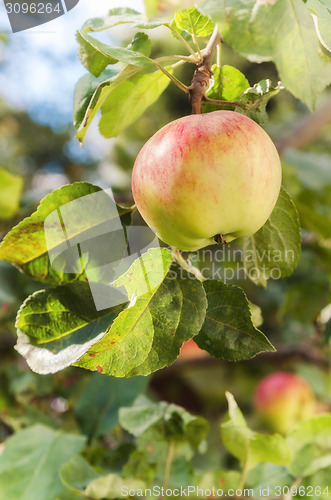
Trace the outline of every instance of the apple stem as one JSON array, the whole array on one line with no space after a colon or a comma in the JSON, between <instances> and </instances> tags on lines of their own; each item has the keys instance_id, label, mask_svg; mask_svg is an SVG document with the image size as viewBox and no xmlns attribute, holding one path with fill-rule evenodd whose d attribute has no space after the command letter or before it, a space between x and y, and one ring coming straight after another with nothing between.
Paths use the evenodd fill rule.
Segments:
<instances>
[{"instance_id":1,"label":"apple stem","mask_svg":"<svg viewBox=\"0 0 331 500\"><path fill-rule=\"evenodd\" d=\"M226 239L224 235L220 234L216 234L214 237L214 241L218 244L221 244L226 243Z\"/></svg>"},{"instance_id":2,"label":"apple stem","mask_svg":"<svg viewBox=\"0 0 331 500\"><path fill-rule=\"evenodd\" d=\"M179 250L173 247L172 249L172 253L174 260L176 260L178 264L182 267L188 272L192 274L200 281L205 281L205 279L199 269L198 269L194 266L192 264L189 260L187 261L185 260Z\"/></svg>"},{"instance_id":3,"label":"apple stem","mask_svg":"<svg viewBox=\"0 0 331 500\"><path fill-rule=\"evenodd\" d=\"M222 42L216 26L211 37L203 53L203 57L201 62L198 66L194 73L191 85L188 87L191 105L192 107L192 114L201 114L202 102L204 100L206 92L209 86L210 79L212 76L211 66L214 52L218 44Z\"/></svg>"}]
</instances>

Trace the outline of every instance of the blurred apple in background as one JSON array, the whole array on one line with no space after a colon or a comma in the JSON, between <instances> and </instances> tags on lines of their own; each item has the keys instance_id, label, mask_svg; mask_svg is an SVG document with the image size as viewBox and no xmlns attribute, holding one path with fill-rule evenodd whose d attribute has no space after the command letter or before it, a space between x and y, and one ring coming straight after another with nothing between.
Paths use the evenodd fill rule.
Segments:
<instances>
[{"instance_id":1,"label":"blurred apple in background","mask_svg":"<svg viewBox=\"0 0 331 500\"><path fill-rule=\"evenodd\" d=\"M254 400L255 407L263 422L268 427L270 431L286 434L299 422L308 418L315 414L316 410L316 399L310 386L304 379L297 375L285 372L276 372L262 379L256 389Z\"/></svg>"},{"instance_id":2,"label":"blurred apple in background","mask_svg":"<svg viewBox=\"0 0 331 500\"><path fill-rule=\"evenodd\" d=\"M200 349L196 343L193 339L190 339L190 340L184 343L181 349L178 359L181 360L196 359L210 356L207 351Z\"/></svg>"}]
</instances>

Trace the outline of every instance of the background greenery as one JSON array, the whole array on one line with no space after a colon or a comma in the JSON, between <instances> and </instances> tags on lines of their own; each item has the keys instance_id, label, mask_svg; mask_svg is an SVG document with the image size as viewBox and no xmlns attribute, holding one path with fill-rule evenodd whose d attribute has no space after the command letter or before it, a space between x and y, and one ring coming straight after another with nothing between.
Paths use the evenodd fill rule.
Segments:
<instances>
[{"instance_id":1,"label":"background greenery","mask_svg":"<svg viewBox=\"0 0 331 500\"><path fill-rule=\"evenodd\" d=\"M320 486L313 498L328 498L331 493L331 419L329 411L331 400L331 336L330 309L331 247L330 92L328 88L319 95L314 115L307 107L315 105L313 96L330 81L330 68L325 66L329 53L327 31L320 48L326 59L309 68L310 77L296 73L294 60L298 38L297 27L305 24L305 18L295 24L289 15L277 35L272 32L276 13L270 19L263 17L249 41L244 36L232 38L238 29L245 34L245 17L228 32L223 13L215 15L225 41L222 47L222 64L238 68L245 76L250 86L268 78L275 86L280 79L286 86L266 105L269 119L264 125L282 154L284 185L294 200L302 224L302 250L298 266L291 276L269 282L266 289L247 280L237 282L256 306L260 326L278 352L261 354L251 360L234 363L213 358L195 348L190 354L183 353L174 364L147 377L120 379L71 367L54 375L36 375L14 349L16 341L15 316L23 300L35 291L45 287L44 283L32 281L6 261L0 261L0 353L1 357L0 378L0 499L66 500L73 498L119 498L122 484L137 489L154 484L167 485L171 488L193 484L209 487L221 484L224 489L243 486L256 488L255 497L259 496L258 486L291 486L300 478L300 486ZM130 202L130 171L139 149L156 130L171 120L191 112L187 97L172 83L158 100L110 142L106 160L101 166L94 158L76 158L69 148L75 134L71 125L60 132L35 122L26 112L13 109L3 100L0 107L0 229L2 237L21 220L34 212L41 198L58 186L77 181L90 181L102 187L111 185L119 202ZM265 375L280 370L298 373L309 382L318 400L322 414L303 424L285 438L270 434L259 418L253 403L254 389ZM177 39L162 34L153 40L151 58L182 51ZM186 64L176 72L177 78L189 85L194 67ZM321 9L320 19L325 20L327 4L309 1L312 9ZM117 134L111 122L104 121L100 130L109 136ZM203 2L203 13L214 16L215 2ZM304 52L309 62L312 49L308 36ZM278 1L273 9L285 9L288 4ZM148 2L148 9L155 9L157 2ZM197 267L209 265L197 258ZM126 46L132 37L117 44ZM119 92L115 99L124 99ZM235 9L243 6L237 1Z\"/></svg>"}]
</instances>

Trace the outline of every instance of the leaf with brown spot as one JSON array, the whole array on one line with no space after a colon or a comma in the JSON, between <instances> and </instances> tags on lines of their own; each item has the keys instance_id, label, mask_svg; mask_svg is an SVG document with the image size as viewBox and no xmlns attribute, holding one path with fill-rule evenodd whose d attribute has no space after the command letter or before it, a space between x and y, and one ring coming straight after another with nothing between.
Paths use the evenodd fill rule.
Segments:
<instances>
[{"instance_id":1,"label":"leaf with brown spot","mask_svg":"<svg viewBox=\"0 0 331 500\"><path fill-rule=\"evenodd\" d=\"M199 332L205 317L207 303L202 283L184 273L179 273L178 266L174 264L170 267L171 261L171 255L169 250L163 249L166 276L162 276L163 270L161 266L155 266L154 257L150 251L146 253L143 265L138 266L138 259L133 266L134 280L124 276L117 284L126 286L131 298L134 293L139 296L133 306L125 309L120 313L102 340L92 346L87 354L77 361L74 365L97 371L97 366L102 364L104 373L118 377L126 377L136 375L147 375L157 370L173 363L178 356L183 343L191 338ZM149 281L149 289L142 296L143 286L146 286L143 277ZM90 353L96 354L91 360Z\"/></svg>"}]
</instances>

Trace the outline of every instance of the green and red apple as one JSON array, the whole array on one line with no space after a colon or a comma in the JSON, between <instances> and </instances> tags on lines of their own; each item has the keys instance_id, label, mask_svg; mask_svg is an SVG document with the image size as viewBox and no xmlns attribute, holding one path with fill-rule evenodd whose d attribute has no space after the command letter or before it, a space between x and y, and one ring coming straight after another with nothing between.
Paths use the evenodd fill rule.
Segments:
<instances>
[{"instance_id":1,"label":"green and red apple","mask_svg":"<svg viewBox=\"0 0 331 500\"><path fill-rule=\"evenodd\" d=\"M267 133L256 122L237 112L221 110L205 114L186 116L169 123L152 136L142 148L135 161L132 177L132 191L137 208L147 223L155 232L159 238L169 245L181 250L193 251L215 243L215 240L230 241L239 237L250 236L260 229L269 217L277 201L281 184L281 166L277 150Z\"/></svg>"},{"instance_id":2,"label":"green and red apple","mask_svg":"<svg viewBox=\"0 0 331 500\"><path fill-rule=\"evenodd\" d=\"M256 388L254 401L256 409L264 423L271 431L286 434L298 423L314 415L316 411L316 400L313 392L309 384L301 377L295 374L284 372L276 372L264 378Z\"/></svg>"}]
</instances>

